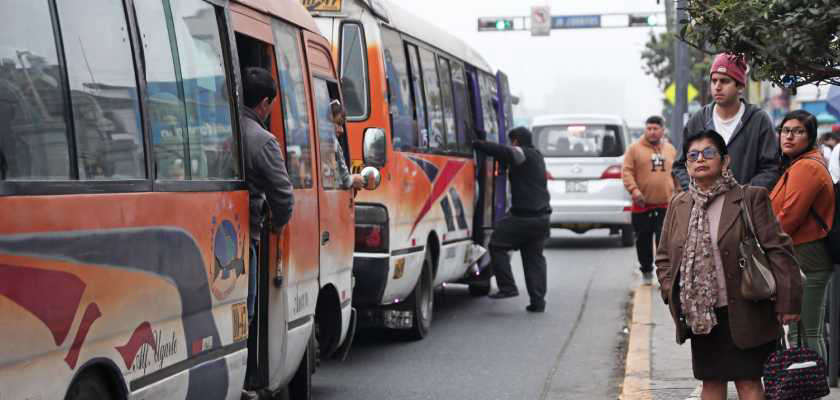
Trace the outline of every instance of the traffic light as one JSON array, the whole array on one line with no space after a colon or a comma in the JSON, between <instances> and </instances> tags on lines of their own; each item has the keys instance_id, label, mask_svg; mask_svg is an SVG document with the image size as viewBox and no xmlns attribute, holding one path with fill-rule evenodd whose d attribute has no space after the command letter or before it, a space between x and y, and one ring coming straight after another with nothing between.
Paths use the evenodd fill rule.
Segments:
<instances>
[{"instance_id":1,"label":"traffic light","mask_svg":"<svg viewBox=\"0 0 840 400\"><path fill-rule=\"evenodd\" d=\"M478 31L509 31L514 29L514 23L512 18L478 18Z\"/></svg>"},{"instance_id":2,"label":"traffic light","mask_svg":"<svg viewBox=\"0 0 840 400\"><path fill-rule=\"evenodd\" d=\"M657 14L637 15L629 14L629 27L648 26L657 26L658 23Z\"/></svg>"}]
</instances>

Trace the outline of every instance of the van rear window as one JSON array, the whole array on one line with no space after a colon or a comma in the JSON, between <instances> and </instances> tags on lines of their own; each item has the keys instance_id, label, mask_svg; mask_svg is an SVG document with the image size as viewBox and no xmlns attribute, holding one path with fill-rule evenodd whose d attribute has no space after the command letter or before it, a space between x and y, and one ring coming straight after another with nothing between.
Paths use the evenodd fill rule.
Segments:
<instances>
[{"instance_id":1,"label":"van rear window","mask_svg":"<svg viewBox=\"0 0 840 400\"><path fill-rule=\"evenodd\" d=\"M624 144L621 138L621 130L619 126L615 125L581 124L571 124L567 125L554 125L535 127L534 132L534 138L535 144L545 157L617 157L622 155L624 151Z\"/></svg>"}]
</instances>

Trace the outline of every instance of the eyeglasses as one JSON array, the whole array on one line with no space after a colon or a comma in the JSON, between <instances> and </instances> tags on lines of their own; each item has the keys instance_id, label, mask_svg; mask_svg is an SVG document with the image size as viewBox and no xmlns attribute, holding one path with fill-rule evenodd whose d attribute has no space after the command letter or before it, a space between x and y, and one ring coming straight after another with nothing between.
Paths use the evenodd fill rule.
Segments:
<instances>
[{"instance_id":1,"label":"eyeglasses","mask_svg":"<svg viewBox=\"0 0 840 400\"><path fill-rule=\"evenodd\" d=\"M696 162L699 158L701 154L705 160L709 160L716 159L719 155L718 150L712 147L708 147L700 151L689 151L686 156L688 161L692 162Z\"/></svg>"},{"instance_id":2,"label":"eyeglasses","mask_svg":"<svg viewBox=\"0 0 840 400\"><path fill-rule=\"evenodd\" d=\"M794 128L782 127L779 132L780 136L788 136L792 135L794 136L803 137L807 135L807 131L803 128Z\"/></svg>"}]
</instances>

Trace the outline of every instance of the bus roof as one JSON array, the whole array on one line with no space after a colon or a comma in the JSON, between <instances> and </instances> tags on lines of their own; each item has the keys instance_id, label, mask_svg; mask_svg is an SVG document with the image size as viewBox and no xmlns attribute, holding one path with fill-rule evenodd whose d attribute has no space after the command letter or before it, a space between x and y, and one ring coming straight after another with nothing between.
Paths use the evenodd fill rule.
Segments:
<instances>
[{"instance_id":1,"label":"bus roof","mask_svg":"<svg viewBox=\"0 0 840 400\"><path fill-rule=\"evenodd\" d=\"M234 2L245 5L253 9L279 18L285 20L314 33L321 34L313 18L299 0L234 0Z\"/></svg>"},{"instance_id":2,"label":"bus roof","mask_svg":"<svg viewBox=\"0 0 840 400\"><path fill-rule=\"evenodd\" d=\"M459 38L412 14L397 6L395 2L388 0L358 0L368 8L378 17L395 29L438 48L457 57L479 69L492 74L494 71L481 54Z\"/></svg>"}]
</instances>

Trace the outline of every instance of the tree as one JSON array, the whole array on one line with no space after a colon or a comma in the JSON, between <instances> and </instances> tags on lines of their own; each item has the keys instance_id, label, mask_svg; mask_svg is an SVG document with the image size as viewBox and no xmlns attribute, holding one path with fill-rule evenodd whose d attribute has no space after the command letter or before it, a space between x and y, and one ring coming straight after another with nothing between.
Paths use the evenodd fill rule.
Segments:
<instances>
[{"instance_id":1,"label":"tree","mask_svg":"<svg viewBox=\"0 0 840 400\"><path fill-rule=\"evenodd\" d=\"M643 65L643 71L657 79L660 88L664 90L674 81L674 42L676 38L674 34L666 32L657 35L651 32L650 37L641 54ZM700 92L698 100L701 105L708 102L709 92L708 76L712 61L712 57L697 49L689 48L689 61L690 65L689 82ZM663 117L670 121L673 106L667 100L663 100Z\"/></svg>"},{"instance_id":2,"label":"tree","mask_svg":"<svg viewBox=\"0 0 840 400\"><path fill-rule=\"evenodd\" d=\"M840 85L840 3L836 0L687 0L687 11L691 19L680 33L680 38L693 47L709 54L725 51L745 55L752 69L751 73L754 79L770 81L783 87L793 88L812 83L826 83Z\"/></svg>"}]
</instances>

